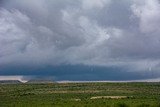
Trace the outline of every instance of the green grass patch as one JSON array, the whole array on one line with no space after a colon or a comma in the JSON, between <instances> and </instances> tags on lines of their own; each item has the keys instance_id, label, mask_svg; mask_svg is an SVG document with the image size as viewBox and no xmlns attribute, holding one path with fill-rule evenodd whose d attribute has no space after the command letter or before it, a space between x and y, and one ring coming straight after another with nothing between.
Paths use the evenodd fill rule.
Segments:
<instances>
[{"instance_id":1,"label":"green grass patch","mask_svg":"<svg viewBox=\"0 0 160 107\"><path fill-rule=\"evenodd\" d=\"M0 107L160 107L160 83L59 83L61 84L55 83L51 83L47 84L0 84ZM126 96L126 98L109 98L105 96ZM97 99L92 99L90 98L95 97L98 96L104 96L104 97Z\"/></svg>"}]
</instances>

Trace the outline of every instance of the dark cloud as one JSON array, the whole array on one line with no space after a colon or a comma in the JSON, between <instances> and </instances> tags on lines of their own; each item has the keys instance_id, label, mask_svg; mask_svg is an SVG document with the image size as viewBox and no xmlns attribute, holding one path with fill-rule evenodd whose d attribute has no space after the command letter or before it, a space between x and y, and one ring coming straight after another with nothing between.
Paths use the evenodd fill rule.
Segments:
<instances>
[{"instance_id":1,"label":"dark cloud","mask_svg":"<svg viewBox=\"0 0 160 107\"><path fill-rule=\"evenodd\" d=\"M17 75L23 75L25 80L38 79L49 79L57 81L67 80L72 81L91 81L89 80L96 81L102 81L104 80L115 81L113 80L117 81L142 80L150 78L159 78L158 73L149 72L141 73L131 72L127 72L127 69L126 69L119 67L107 67L93 66L75 65L76 66L70 65L62 65L58 66L50 66L35 68L18 67L12 67L3 69L0 73L0 75L12 75L10 76ZM4 73L3 71L4 69Z\"/></svg>"},{"instance_id":2,"label":"dark cloud","mask_svg":"<svg viewBox=\"0 0 160 107\"><path fill-rule=\"evenodd\" d=\"M124 79L123 75L125 74L129 77L134 74L133 79L139 79L144 77L138 75L144 74L146 79L152 77L151 73L156 71L156 76L160 76L159 74L160 54L160 35L159 37L160 32L159 28L160 22L160 5L158 0L148 0L144 1L132 0L91 0L51 0L13 0L0 0L0 73L2 75L10 74L17 75L15 74L24 75L34 75L51 73L53 75L68 79L66 75L73 79L74 75L78 78L80 75L85 74L87 78L93 79L94 78L100 79L104 73L105 75L110 74L109 70L112 68L116 68L116 70L111 70L112 74L120 73L123 77L115 77L111 75L107 76L107 78L104 75L103 79L116 79ZM42 69L50 66L58 66L63 68L65 65L70 67L71 70L64 72L66 70L53 70ZM94 72L88 72L88 69L84 70L75 65L81 65L94 67L95 66L99 68ZM71 72L70 72L74 66L77 68ZM150 74L145 75L146 71ZM9 68L13 67L13 71ZM122 73L121 70L125 70ZM60 76L66 74L65 76Z\"/></svg>"}]
</instances>

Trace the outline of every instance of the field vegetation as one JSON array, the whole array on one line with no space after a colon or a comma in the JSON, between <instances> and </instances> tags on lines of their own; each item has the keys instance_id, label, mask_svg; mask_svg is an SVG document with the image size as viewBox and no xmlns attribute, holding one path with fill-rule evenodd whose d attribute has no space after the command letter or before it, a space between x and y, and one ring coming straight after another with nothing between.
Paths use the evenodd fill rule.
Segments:
<instances>
[{"instance_id":1,"label":"field vegetation","mask_svg":"<svg viewBox=\"0 0 160 107\"><path fill-rule=\"evenodd\" d=\"M36 83L32 84L0 84L0 107L160 107L160 83L156 82L158 83L48 83L40 84Z\"/></svg>"}]
</instances>

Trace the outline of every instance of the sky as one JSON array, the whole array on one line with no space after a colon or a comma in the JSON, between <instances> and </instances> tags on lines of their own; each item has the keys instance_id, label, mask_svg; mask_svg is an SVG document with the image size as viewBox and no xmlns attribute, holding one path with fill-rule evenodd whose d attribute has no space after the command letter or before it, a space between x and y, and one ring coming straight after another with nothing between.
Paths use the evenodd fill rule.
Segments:
<instances>
[{"instance_id":1,"label":"sky","mask_svg":"<svg viewBox=\"0 0 160 107\"><path fill-rule=\"evenodd\" d=\"M43 79L50 78L58 81L62 80L79 81L104 81L102 80L115 81L140 80L145 79L155 79L160 78L160 0L0 0L0 76L13 76L24 77L24 79L39 78Z\"/></svg>"}]
</instances>

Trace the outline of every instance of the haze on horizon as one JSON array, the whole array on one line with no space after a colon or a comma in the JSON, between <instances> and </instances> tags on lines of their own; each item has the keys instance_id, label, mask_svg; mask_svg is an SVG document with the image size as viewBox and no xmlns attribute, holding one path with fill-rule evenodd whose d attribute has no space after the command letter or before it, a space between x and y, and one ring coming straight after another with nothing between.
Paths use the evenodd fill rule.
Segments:
<instances>
[{"instance_id":1,"label":"haze on horizon","mask_svg":"<svg viewBox=\"0 0 160 107\"><path fill-rule=\"evenodd\" d=\"M104 80L122 81L148 79L155 79L160 78L160 0L0 0L0 76L24 76L24 78L51 78L55 80L87 81Z\"/></svg>"}]
</instances>

